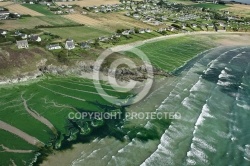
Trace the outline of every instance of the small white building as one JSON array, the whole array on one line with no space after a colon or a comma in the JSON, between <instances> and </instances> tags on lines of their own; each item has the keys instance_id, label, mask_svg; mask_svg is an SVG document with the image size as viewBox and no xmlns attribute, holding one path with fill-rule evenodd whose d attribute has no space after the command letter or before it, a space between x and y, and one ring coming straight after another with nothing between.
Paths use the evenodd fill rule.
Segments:
<instances>
[{"instance_id":1,"label":"small white building","mask_svg":"<svg viewBox=\"0 0 250 166\"><path fill-rule=\"evenodd\" d=\"M75 48L75 45L73 40L67 40L65 44L65 48L68 50L71 50Z\"/></svg>"},{"instance_id":2,"label":"small white building","mask_svg":"<svg viewBox=\"0 0 250 166\"><path fill-rule=\"evenodd\" d=\"M7 31L6 30L0 29L0 34L2 35L6 35L7 33Z\"/></svg>"},{"instance_id":3,"label":"small white building","mask_svg":"<svg viewBox=\"0 0 250 166\"><path fill-rule=\"evenodd\" d=\"M27 48L29 48L28 41L26 40L22 40L20 41L16 41L18 49Z\"/></svg>"},{"instance_id":4,"label":"small white building","mask_svg":"<svg viewBox=\"0 0 250 166\"><path fill-rule=\"evenodd\" d=\"M51 44L47 46L47 49L50 50L56 50L61 49L61 46L58 44Z\"/></svg>"}]
</instances>

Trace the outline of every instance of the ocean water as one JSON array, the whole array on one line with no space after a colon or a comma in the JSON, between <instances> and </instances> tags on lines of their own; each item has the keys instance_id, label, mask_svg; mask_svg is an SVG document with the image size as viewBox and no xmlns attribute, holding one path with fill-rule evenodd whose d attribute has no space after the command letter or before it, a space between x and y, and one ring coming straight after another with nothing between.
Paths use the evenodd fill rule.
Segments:
<instances>
[{"instance_id":1,"label":"ocean water","mask_svg":"<svg viewBox=\"0 0 250 166\"><path fill-rule=\"evenodd\" d=\"M132 110L136 110L166 112L177 112L181 114L181 118L177 120L173 120L170 126L166 126L159 140L141 141L137 139L129 140L122 142L108 137L100 139L96 139L88 145L79 158L73 161L72 165L77 166L84 165L113 166L117 165L122 166L136 166L140 165L145 166L192 165L211 165L220 166L224 165L239 166L237 165L246 166L250 165L250 125L249 121L250 115L250 47L220 47L202 53L194 59L178 70L176 70L175 77L166 79L166 82L159 87L155 89L153 93L145 99L142 105L131 107ZM149 120L129 122L127 123L138 123L148 129L155 124Z\"/></svg>"},{"instance_id":2,"label":"ocean water","mask_svg":"<svg viewBox=\"0 0 250 166\"><path fill-rule=\"evenodd\" d=\"M250 4L250 1L248 0L235 0L233 1L244 3ZM223 0L226 1L232 1L230 0Z\"/></svg>"}]
</instances>

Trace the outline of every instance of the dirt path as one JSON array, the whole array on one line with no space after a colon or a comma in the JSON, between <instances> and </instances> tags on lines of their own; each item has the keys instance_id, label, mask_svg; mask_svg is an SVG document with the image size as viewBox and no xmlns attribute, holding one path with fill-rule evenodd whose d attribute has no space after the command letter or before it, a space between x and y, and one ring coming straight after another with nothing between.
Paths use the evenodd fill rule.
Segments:
<instances>
[{"instance_id":1,"label":"dirt path","mask_svg":"<svg viewBox=\"0 0 250 166\"><path fill-rule=\"evenodd\" d=\"M23 150L11 149L7 147L2 144L0 146L1 147L3 148L3 151L0 151L1 152L7 152L20 153L31 153L34 151L32 150Z\"/></svg>"},{"instance_id":2,"label":"dirt path","mask_svg":"<svg viewBox=\"0 0 250 166\"><path fill-rule=\"evenodd\" d=\"M39 140L36 138L32 136L31 136L17 128L10 125L0 120L0 129L2 129L9 132L14 134L21 138L27 142L35 146L40 147L44 146L44 143Z\"/></svg>"},{"instance_id":3,"label":"dirt path","mask_svg":"<svg viewBox=\"0 0 250 166\"><path fill-rule=\"evenodd\" d=\"M23 99L23 104L27 112L33 117L42 123L46 125L46 126L50 128L55 135L58 135L56 128L54 127L52 123L45 118L39 114L34 110L29 109L28 105L27 104L27 100L24 99L22 95L21 94L22 101Z\"/></svg>"}]
</instances>

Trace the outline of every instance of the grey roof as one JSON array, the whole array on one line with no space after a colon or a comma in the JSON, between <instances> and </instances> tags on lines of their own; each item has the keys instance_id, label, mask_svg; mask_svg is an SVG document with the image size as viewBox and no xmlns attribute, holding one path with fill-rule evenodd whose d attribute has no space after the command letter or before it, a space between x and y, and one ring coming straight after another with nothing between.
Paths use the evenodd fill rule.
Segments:
<instances>
[{"instance_id":1,"label":"grey roof","mask_svg":"<svg viewBox=\"0 0 250 166\"><path fill-rule=\"evenodd\" d=\"M0 15L5 14L9 14L11 12L8 12L10 11L0 10Z\"/></svg>"},{"instance_id":2,"label":"grey roof","mask_svg":"<svg viewBox=\"0 0 250 166\"><path fill-rule=\"evenodd\" d=\"M23 46L27 46L28 45L28 41L26 40L19 40L21 41L16 41L17 45L23 47Z\"/></svg>"},{"instance_id":3,"label":"grey roof","mask_svg":"<svg viewBox=\"0 0 250 166\"><path fill-rule=\"evenodd\" d=\"M7 19L9 17L6 15L0 15L0 19Z\"/></svg>"},{"instance_id":4,"label":"grey roof","mask_svg":"<svg viewBox=\"0 0 250 166\"><path fill-rule=\"evenodd\" d=\"M7 30L1 29L0 28L0 33L2 33L6 31Z\"/></svg>"},{"instance_id":5,"label":"grey roof","mask_svg":"<svg viewBox=\"0 0 250 166\"><path fill-rule=\"evenodd\" d=\"M74 42L72 41L66 41L66 45L69 47L73 47L74 46Z\"/></svg>"},{"instance_id":6,"label":"grey roof","mask_svg":"<svg viewBox=\"0 0 250 166\"><path fill-rule=\"evenodd\" d=\"M37 35L31 35L30 38L31 40L36 41L37 40L39 36Z\"/></svg>"},{"instance_id":7,"label":"grey roof","mask_svg":"<svg viewBox=\"0 0 250 166\"><path fill-rule=\"evenodd\" d=\"M49 47L55 47L60 46L58 42L57 44L50 44Z\"/></svg>"},{"instance_id":8,"label":"grey roof","mask_svg":"<svg viewBox=\"0 0 250 166\"><path fill-rule=\"evenodd\" d=\"M90 48L90 46L87 42L83 42L80 44L82 48Z\"/></svg>"},{"instance_id":9,"label":"grey roof","mask_svg":"<svg viewBox=\"0 0 250 166\"><path fill-rule=\"evenodd\" d=\"M67 42L68 41L72 41L73 43L73 39L69 38L65 41Z\"/></svg>"}]
</instances>

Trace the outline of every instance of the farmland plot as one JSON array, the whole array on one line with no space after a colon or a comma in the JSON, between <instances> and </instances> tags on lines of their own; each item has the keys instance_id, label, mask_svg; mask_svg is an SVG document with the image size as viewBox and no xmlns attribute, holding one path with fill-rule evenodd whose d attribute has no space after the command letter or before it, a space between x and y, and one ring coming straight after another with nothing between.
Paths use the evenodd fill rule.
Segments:
<instances>
[{"instance_id":1,"label":"farmland plot","mask_svg":"<svg viewBox=\"0 0 250 166\"><path fill-rule=\"evenodd\" d=\"M100 20L94 19L87 16L86 16L79 14L72 14L68 15L64 15L63 17L64 17L71 20L81 24L91 25L93 26L101 24Z\"/></svg>"},{"instance_id":2,"label":"farmland plot","mask_svg":"<svg viewBox=\"0 0 250 166\"><path fill-rule=\"evenodd\" d=\"M27 14L33 16L44 16L44 15L28 8L23 6L19 4L14 4L12 5L6 6L6 8L8 8L11 12L23 14Z\"/></svg>"},{"instance_id":3,"label":"farmland plot","mask_svg":"<svg viewBox=\"0 0 250 166\"><path fill-rule=\"evenodd\" d=\"M56 2L56 4L60 5L64 4L65 5L78 5L82 7L85 6L92 6L107 5L118 4L120 3L119 0L87 0L89 1L83 0L85 1L80 1L64 2Z\"/></svg>"}]
</instances>

